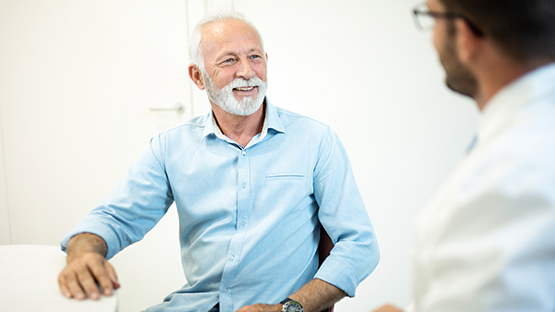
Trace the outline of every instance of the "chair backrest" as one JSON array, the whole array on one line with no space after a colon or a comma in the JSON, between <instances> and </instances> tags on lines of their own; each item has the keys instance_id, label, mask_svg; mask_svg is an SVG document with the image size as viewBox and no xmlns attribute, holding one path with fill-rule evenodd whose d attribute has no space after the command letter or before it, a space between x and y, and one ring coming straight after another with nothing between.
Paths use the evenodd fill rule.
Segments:
<instances>
[{"instance_id":1,"label":"chair backrest","mask_svg":"<svg viewBox=\"0 0 555 312\"><path fill-rule=\"evenodd\" d=\"M322 227L321 229L319 247L318 249L320 265L324 262L325 258L329 255L334 245L331 239L327 233ZM334 306L331 307L321 312L333 312L334 308Z\"/></svg>"}]
</instances>

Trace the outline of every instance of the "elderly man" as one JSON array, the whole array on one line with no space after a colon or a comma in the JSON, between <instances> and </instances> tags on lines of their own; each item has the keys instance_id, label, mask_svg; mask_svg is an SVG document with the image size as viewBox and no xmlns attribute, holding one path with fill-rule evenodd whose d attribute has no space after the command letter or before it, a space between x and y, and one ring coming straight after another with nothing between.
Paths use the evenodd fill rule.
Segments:
<instances>
[{"instance_id":1,"label":"elderly man","mask_svg":"<svg viewBox=\"0 0 555 312\"><path fill-rule=\"evenodd\" d=\"M234 13L220 13L206 17L196 27L191 44L193 63L189 67L189 76L199 88L207 91L212 110L207 116L199 117L155 136L145 151L130 169L124 181L62 240L62 246L67 252L67 266L59 275L60 289L65 296L79 299L99 297L95 281L106 296L119 286L114 270L107 260L127 246L141 239L160 219L172 203L176 203L179 216L181 253L187 284L149 311L319 311L332 305L344 296L354 296L357 285L373 271L379 259L379 252L372 227L354 179L346 153L335 133L323 124L271 105L265 97L267 85L267 58L259 32L241 15ZM336 245L320 267L317 249L322 226Z\"/></svg>"},{"instance_id":2,"label":"elderly man","mask_svg":"<svg viewBox=\"0 0 555 312\"><path fill-rule=\"evenodd\" d=\"M555 0L429 0L426 7L413 11L421 26L428 20L435 22L433 40L446 74L447 85L455 91L473 97L482 113L476 139L469 149L468 155L462 160L417 221L415 257L415 298L413 312L482 312L487 311L534 312L555 311L555 30ZM376 311L384 312L400 310L388 305Z\"/></svg>"}]
</instances>

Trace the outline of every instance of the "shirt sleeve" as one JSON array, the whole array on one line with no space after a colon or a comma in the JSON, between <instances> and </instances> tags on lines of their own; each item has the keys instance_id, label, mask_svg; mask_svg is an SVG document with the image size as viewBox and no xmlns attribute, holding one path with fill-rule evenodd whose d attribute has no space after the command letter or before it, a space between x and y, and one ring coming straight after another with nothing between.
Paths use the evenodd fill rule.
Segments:
<instances>
[{"instance_id":1,"label":"shirt sleeve","mask_svg":"<svg viewBox=\"0 0 555 312\"><path fill-rule=\"evenodd\" d=\"M65 251L70 238L80 233L93 233L104 239L108 247L107 258L111 258L117 253L131 244L141 240L148 231L153 228L164 215L169 207L173 202L173 197L165 170L163 159L164 151L160 136L152 138L149 145L134 164L129 169L126 176L104 200L96 207L68 234L61 241L61 249Z\"/></svg>"},{"instance_id":2,"label":"shirt sleeve","mask_svg":"<svg viewBox=\"0 0 555 312\"><path fill-rule=\"evenodd\" d=\"M314 277L323 280L345 291L349 297L354 297L356 288L377 266L380 255L374 231L356 183L346 151L334 132L328 128L328 132L320 146L319 156L314 173L314 194L319 207L318 215L320 222L334 243L334 247Z\"/></svg>"}]
</instances>

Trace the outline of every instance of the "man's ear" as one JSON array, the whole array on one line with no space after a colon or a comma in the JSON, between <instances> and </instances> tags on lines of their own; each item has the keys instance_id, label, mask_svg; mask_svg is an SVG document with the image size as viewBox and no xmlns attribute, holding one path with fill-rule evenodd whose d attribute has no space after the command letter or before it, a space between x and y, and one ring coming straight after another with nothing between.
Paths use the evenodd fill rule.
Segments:
<instances>
[{"instance_id":1,"label":"man's ear","mask_svg":"<svg viewBox=\"0 0 555 312\"><path fill-rule=\"evenodd\" d=\"M193 64L190 64L188 68L189 77L195 84L200 90L204 90L205 88L203 77L203 76L200 70L197 65Z\"/></svg>"},{"instance_id":2,"label":"man's ear","mask_svg":"<svg viewBox=\"0 0 555 312\"><path fill-rule=\"evenodd\" d=\"M475 33L470 26L467 21L461 18L455 20L456 34L456 47L458 51L458 55L461 62L467 63L475 57L481 46L483 38Z\"/></svg>"}]
</instances>

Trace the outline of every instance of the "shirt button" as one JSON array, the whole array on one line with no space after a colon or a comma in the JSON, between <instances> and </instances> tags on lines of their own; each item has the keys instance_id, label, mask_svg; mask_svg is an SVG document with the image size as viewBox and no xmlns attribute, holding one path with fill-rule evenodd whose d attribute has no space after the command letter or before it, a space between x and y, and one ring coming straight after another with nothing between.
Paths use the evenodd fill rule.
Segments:
<instances>
[{"instance_id":1,"label":"shirt button","mask_svg":"<svg viewBox=\"0 0 555 312\"><path fill-rule=\"evenodd\" d=\"M243 182L242 187L244 190L247 186L247 184L245 183L244 184Z\"/></svg>"},{"instance_id":2,"label":"shirt button","mask_svg":"<svg viewBox=\"0 0 555 312\"><path fill-rule=\"evenodd\" d=\"M228 292L228 288L226 288L225 287L224 292Z\"/></svg>"},{"instance_id":3,"label":"shirt button","mask_svg":"<svg viewBox=\"0 0 555 312\"><path fill-rule=\"evenodd\" d=\"M246 156L246 151L242 151L242 155L245 156Z\"/></svg>"},{"instance_id":4,"label":"shirt button","mask_svg":"<svg viewBox=\"0 0 555 312\"><path fill-rule=\"evenodd\" d=\"M232 260L236 259L235 258L235 256L233 255L229 258Z\"/></svg>"},{"instance_id":5,"label":"shirt button","mask_svg":"<svg viewBox=\"0 0 555 312\"><path fill-rule=\"evenodd\" d=\"M242 227L244 227L246 223L244 222L246 221L242 221L241 224Z\"/></svg>"}]
</instances>

